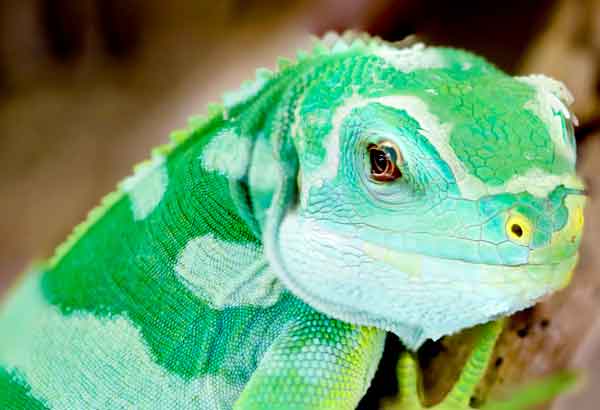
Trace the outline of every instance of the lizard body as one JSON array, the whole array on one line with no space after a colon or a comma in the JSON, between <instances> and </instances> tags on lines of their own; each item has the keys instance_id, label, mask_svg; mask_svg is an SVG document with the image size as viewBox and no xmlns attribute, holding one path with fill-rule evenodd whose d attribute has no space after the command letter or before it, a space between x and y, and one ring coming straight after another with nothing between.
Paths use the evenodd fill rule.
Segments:
<instances>
[{"instance_id":1,"label":"lizard body","mask_svg":"<svg viewBox=\"0 0 600 410\"><path fill-rule=\"evenodd\" d=\"M15 285L0 309L0 407L21 409L124 408L197 409L353 409L367 389L382 353L386 330L395 333L411 351L426 341L520 310L567 283L576 262L582 222L583 186L574 174L575 152L568 93L559 82L540 76L511 78L480 58L463 51L417 45L402 49L369 37L335 38L319 42L312 54L300 54L298 63L281 62L278 74L260 71L256 81L225 97L225 106L214 109L208 120L192 122L189 130L174 133L170 144L160 148L95 209L47 263L42 264Z\"/></svg>"}]
</instances>

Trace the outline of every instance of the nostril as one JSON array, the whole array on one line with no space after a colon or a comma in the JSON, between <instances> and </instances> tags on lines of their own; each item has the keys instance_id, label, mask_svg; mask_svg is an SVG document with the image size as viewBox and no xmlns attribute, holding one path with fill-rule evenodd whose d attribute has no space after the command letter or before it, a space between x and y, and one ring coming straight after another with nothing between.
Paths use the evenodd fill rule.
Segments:
<instances>
[{"instance_id":1,"label":"nostril","mask_svg":"<svg viewBox=\"0 0 600 410\"><path fill-rule=\"evenodd\" d=\"M511 231L516 237L520 238L524 235L524 231L521 225L515 223L511 225Z\"/></svg>"}]
</instances>

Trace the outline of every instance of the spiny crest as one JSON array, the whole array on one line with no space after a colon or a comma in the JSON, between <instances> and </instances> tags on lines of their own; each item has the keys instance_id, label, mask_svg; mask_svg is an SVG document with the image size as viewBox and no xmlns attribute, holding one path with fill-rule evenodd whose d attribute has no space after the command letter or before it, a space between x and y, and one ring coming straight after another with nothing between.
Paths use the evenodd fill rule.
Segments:
<instances>
[{"instance_id":1,"label":"spiny crest","mask_svg":"<svg viewBox=\"0 0 600 410\"><path fill-rule=\"evenodd\" d=\"M389 46L394 44L386 41L376 36L371 36L365 33L349 30L339 34L332 31L328 32L321 38L314 38L315 46L325 50L325 53L336 53L343 52L350 49L376 48L382 46Z\"/></svg>"},{"instance_id":2,"label":"spiny crest","mask_svg":"<svg viewBox=\"0 0 600 410\"><path fill-rule=\"evenodd\" d=\"M311 51L297 50L296 61L283 57L278 58L276 70L272 71L266 68L257 68L254 80L244 81L238 90L224 93L222 97L223 104L209 104L207 117L193 117L189 120L187 129L174 131L170 137L171 143L156 148L161 155L167 154L184 141L192 134L202 130L216 118L222 116L226 118L229 111L234 107L247 101L257 95L267 83L280 73L302 62L316 57L341 53L351 50L374 51L381 48L392 49L402 49L410 46L423 47L423 45L415 41L413 37L409 37L401 42L395 43L387 42L377 37L372 37L366 34L352 31L347 31L342 34L331 32L326 33L322 38L314 37L311 40L313 44Z\"/></svg>"},{"instance_id":3,"label":"spiny crest","mask_svg":"<svg viewBox=\"0 0 600 410\"><path fill-rule=\"evenodd\" d=\"M256 70L256 76L255 80L248 80L242 83L240 90L231 91L224 93L222 97L225 109L228 110L237 105L246 101L257 94L270 79L274 76L273 72L265 68L260 68ZM291 63L288 59L286 62L281 62L281 66Z\"/></svg>"},{"instance_id":4,"label":"spiny crest","mask_svg":"<svg viewBox=\"0 0 600 410\"><path fill-rule=\"evenodd\" d=\"M297 52L295 61L284 57L277 58L276 71L274 72L264 68L259 68L256 72L256 79L245 81L239 90L228 92L224 94L222 98L225 110L227 111L239 104L246 102L250 99L258 94L268 82L278 74L307 60L317 57L342 53L353 50L370 51L376 51L381 49L392 50L399 50L410 46L423 47L423 45L416 42L413 37L409 37L401 42L395 43L389 43L377 37L372 37L364 33L360 33L352 31L347 31L340 35L335 32L328 32L322 38L316 37L311 38L312 48L309 52L300 48Z\"/></svg>"},{"instance_id":5,"label":"spiny crest","mask_svg":"<svg viewBox=\"0 0 600 410\"><path fill-rule=\"evenodd\" d=\"M54 267L85 233L88 229L104 215L106 211L110 208L122 197L122 193L119 191L113 191L102 198L100 204L91 210L84 221L76 226L64 242L57 247L54 254L50 259L48 263L50 268Z\"/></svg>"},{"instance_id":6,"label":"spiny crest","mask_svg":"<svg viewBox=\"0 0 600 410\"><path fill-rule=\"evenodd\" d=\"M151 158L134 165L132 174L123 180L127 180L153 166L153 159L167 156L189 139L194 134L199 135L209 128L216 122L227 118L229 111L234 107L247 101L258 94L268 82L282 72L312 58L352 51L375 51L382 48L389 50L398 49L410 46L423 47L423 44L415 43L413 37L398 43L389 43L377 37L372 37L366 34L352 31L347 31L341 34L333 32L327 32L322 38L314 37L311 40L313 44L311 51L297 50L296 61L282 57L277 60L277 68L275 72L265 68L257 68L254 80L245 81L238 90L225 93L222 98L223 104L209 103L207 107L207 114L203 116L194 116L190 117L186 128L173 131L169 136L169 142L153 148L151 152ZM62 258L93 224L103 216L124 194L122 182L117 185L117 190L110 193L103 198L98 206L92 209L85 220L74 228L72 232L62 244L58 246L49 263L51 267L55 266Z\"/></svg>"},{"instance_id":7,"label":"spiny crest","mask_svg":"<svg viewBox=\"0 0 600 410\"><path fill-rule=\"evenodd\" d=\"M191 117L188 121L188 128L174 131L169 136L170 142L153 148L151 152L151 158L140 162L133 166L133 173L117 184L117 190L113 191L102 198L99 205L93 208L88 214L84 221L76 226L66 240L57 247L54 254L49 261L49 268L54 267L62 258L88 230L99 219L114 205L123 197L124 193L123 186L123 182L128 180L143 172L154 164L154 159L164 157L170 154L175 148L183 143L194 133L210 127L214 121L220 120L223 116L224 109L222 105L216 104L208 104L208 115L205 117Z\"/></svg>"}]
</instances>

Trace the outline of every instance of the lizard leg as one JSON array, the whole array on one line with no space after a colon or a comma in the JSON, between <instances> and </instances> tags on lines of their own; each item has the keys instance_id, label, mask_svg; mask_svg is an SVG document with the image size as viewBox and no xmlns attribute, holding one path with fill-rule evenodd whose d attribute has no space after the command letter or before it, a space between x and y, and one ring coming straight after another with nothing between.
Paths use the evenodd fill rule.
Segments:
<instances>
[{"instance_id":1,"label":"lizard leg","mask_svg":"<svg viewBox=\"0 0 600 410\"><path fill-rule=\"evenodd\" d=\"M484 376L492 356L497 339L503 328L503 320L482 325L479 330L479 339L469 357L461 373L457 382L442 402L427 410L472 410L470 400L479 382ZM574 388L577 383L577 377L571 372L565 371L547 377L537 381L527 383L512 391L508 399L490 401L485 403L480 409L484 410L527 410L546 402ZM420 370L417 362L412 353L404 352L400 357L397 367L397 372L399 384L399 399L389 410L424 410Z\"/></svg>"},{"instance_id":2,"label":"lizard leg","mask_svg":"<svg viewBox=\"0 0 600 410\"><path fill-rule=\"evenodd\" d=\"M397 366L397 378L399 385L399 401L393 409L396 410L421 410L423 407L422 403L423 399L422 392L421 375L418 363L411 352L405 351L400 356Z\"/></svg>"},{"instance_id":3,"label":"lizard leg","mask_svg":"<svg viewBox=\"0 0 600 410\"><path fill-rule=\"evenodd\" d=\"M485 373L493 352L496 341L503 328L504 321L497 321L481 326L479 330L479 338L462 371L457 382L442 402L431 408L431 410L470 410L470 400L479 382ZM397 366L397 372L399 384L399 401L393 406L394 410L424 410L420 372L417 361L410 352L404 352L401 356Z\"/></svg>"},{"instance_id":4,"label":"lizard leg","mask_svg":"<svg viewBox=\"0 0 600 410\"><path fill-rule=\"evenodd\" d=\"M466 409L470 408L469 404L478 384L485 374L490 361L492 357L497 340L504 327L505 320L498 320L481 326L479 329L479 337L461 372L457 381L443 401L435 407L436 410L453 409Z\"/></svg>"},{"instance_id":5,"label":"lizard leg","mask_svg":"<svg viewBox=\"0 0 600 410\"><path fill-rule=\"evenodd\" d=\"M469 402L478 384L485 374L493 353L496 342L504 326L504 320L483 325L480 329L479 339L462 372L458 381L443 402L434 409L441 410L471 409ZM546 402L571 389L576 385L577 378L573 373L566 371L557 373L539 380L523 384L511 392L510 398L503 400L488 401L482 408L492 410L527 410Z\"/></svg>"},{"instance_id":6,"label":"lizard leg","mask_svg":"<svg viewBox=\"0 0 600 410\"><path fill-rule=\"evenodd\" d=\"M346 323L331 319L315 311L309 311L292 324L288 330L278 338L265 354L234 407L235 410L354 410L368 388L382 353L385 336L385 332L377 329L351 325Z\"/></svg>"}]
</instances>

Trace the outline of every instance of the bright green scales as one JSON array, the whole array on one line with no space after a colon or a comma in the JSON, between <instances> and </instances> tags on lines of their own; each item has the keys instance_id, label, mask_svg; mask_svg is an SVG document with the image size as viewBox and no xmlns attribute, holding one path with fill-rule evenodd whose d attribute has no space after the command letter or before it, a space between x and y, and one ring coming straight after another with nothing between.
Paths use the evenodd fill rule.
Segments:
<instances>
[{"instance_id":1,"label":"bright green scales","mask_svg":"<svg viewBox=\"0 0 600 410\"><path fill-rule=\"evenodd\" d=\"M400 49L373 39L324 41L293 65L284 63L278 74L260 72L256 82L225 98L226 106L186 131L174 133L172 144L161 148L96 209L49 261L15 287L0 311L0 408L103 409L353 409L367 389L381 354L385 331L393 331L412 350L428 338L437 338L527 307L543 296L566 285L577 260L584 201L581 182L575 176L575 148L568 104L571 97L561 84L542 76L511 78L474 55L457 50L416 46ZM489 325L468 373L442 406L462 409L485 364L500 326ZM406 384L414 378L407 356L401 362ZM405 409L420 407L405 384Z\"/></svg>"}]
</instances>

